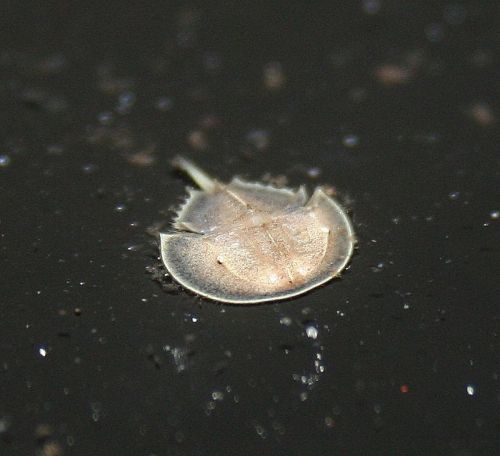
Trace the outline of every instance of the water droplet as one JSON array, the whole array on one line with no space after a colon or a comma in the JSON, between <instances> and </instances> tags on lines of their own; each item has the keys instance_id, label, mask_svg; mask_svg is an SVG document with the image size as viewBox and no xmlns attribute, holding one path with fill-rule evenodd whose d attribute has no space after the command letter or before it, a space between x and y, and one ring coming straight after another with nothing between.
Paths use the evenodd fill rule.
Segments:
<instances>
[{"instance_id":1,"label":"water droplet","mask_svg":"<svg viewBox=\"0 0 500 456\"><path fill-rule=\"evenodd\" d=\"M315 369L318 374L324 373L325 369L325 366L321 364L321 361L319 360L315 360L314 363Z\"/></svg>"},{"instance_id":2,"label":"water droplet","mask_svg":"<svg viewBox=\"0 0 500 456\"><path fill-rule=\"evenodd\" d=\"M371 267L372 272L374 272L376 273L381 271L385 266L386 265L382 262L381 262L376 265Z\"/></svg>"},{"instance_id":3,"label":"water droplet","mask_svg":"<svg viewBox=\"0 0 500 456\"><path fill-rule=\"evenodd\" d=\"M307 176L313 179L318 178L321 174L322 170L318 167L312 167L307 170Z\"/></svg>"},{"instance_id":4,"label":"water droplet","mask_svg":"<svg viewBox=\"0 0 500 456\"><path fill-rule=\"evenodd\" d=\"M216 407L216 403L214 401L210 401L208 402L207 402L206 406L206 410L209 411L214 410Z\"/></svg>"},{"instance_id":5,"label":"water droplet","mask_svg":"<svg viewBox=\"0 0 500 456\"><path fill-rule=\"evenodd\" d=\"M222 401L224 397L224 393L220 391L213 391L211 395L213 400L216 401Z\"/></svg>"},{"instance_id":6,"label":"water droplet","mask_svg":"<svg viewBox=\"0 0 500 456\"><path fill-rule=\"evenodd\" d=\"M280 324L287 326L290 326L292 323L292 319L289 317L285 316L280 318Z\"/></svg>"},{"instance_id":7,"label":"water droplet","mask_svg":"<svg viewBox=\"0 0 500 456\"><path fill-rule=\"evenodd\" d=\"M344 146L347 147L356 147L359 143L359 138L358 136L353 134L349 134L344 137L342 141Z\"/></svg>"},{"instance_id":8,"label":"water droplet","mask_svg":"<svg viewBox=\"0 0 500 456\"><path fill-rule=\"evenodd\" d=\"M102 112L98 114L97 119L100 124L105 126L110 125L113 121L113 115L111 112L107 111L106 112Z\"/></svg>"},{"instance_id":9,"label":"water droplet","mask_svg":"<svg viewBox=\"0 0 500 456\"><path fill-rule=\"evenodd\" d=\"M9 429L11 422L11 421L10 417L6 416L4 416L0 418L0 434L4 433Z\"/></svg>"},{"instance_id":10,"label":"water droplet","mask_svg":"<svg viewBox=\"0 0 500 456\"><path fill-rule=\"evenodd\" d=\"M253 129L248 132L246 136L246 141L259 150L264 150L269 146L270 138L270 134L268 131L261 129Z\"/></svg>"},{"instance_id":11,"label":"water droplet","mask_svg":"<svg viewBox=\"0 0 500 456\"><path fill-rule=\"evenodd\" d=\"M169 97L161 97L157 99L156 104L157 109L164 112L168 111L172 109L174 104L173 99Z\"/></svg>"},{"instance_id":12,"label":"water droplet","mask_svg":"<svg viewBox=\"0 0 500 456\"><path fill-rule=\"evenodd\" d=\"M61 155L64 151L64 147L60 144L51 144L47 146L47 153L53 155Z\"/></svg>"},{"instance_id":13,"label":"water droplet","mask_svg":"<svg viewBox=\"0 0 500 456\"><path fill-rule=\"evenodd\" d=\"M11 160L9 156L5 155L0 155L0 167L6 167L10 164Z\"/></svg>"},{"instance_id":14,"label":"water droplet","mask_svg":"<svg viewBox=\"0 0 500 456\"><path fill-rule=\"evenodd\" d=\"M335 421L332 417L328 416L324 418L325 425L329 428L331 428L335 426Z\"/></svg>"},{"instance_id":15,"label":"water droplet","mask_svg":"<svg viewBox=\"0 0 500 456\"><path fill-rule=\"evenodd\" d=\"M82 166L82 171L86 174L90 174L94 172L98 169L97 165L93 164L86 164Z\"/></svg>"},{"instance_id":16,"label":"water droplet","mask_svg":"<svg viewBox=\"0 0 500 456\"><path fill-rule=\"evenodd\" d=\"M127 246L127 250L133 252L140 251L143 247L145 245L141 244L135 244Z\"/></svg>"},{"instance_id":17,"label":"water droplet","mask_svg":"<svg viewBox=\"0 0 500 456\"><path fill-rule=\"evenodd\" d=\"M255 429L257 433L260 437L264 439L267 437L267 433L265 429L260 425L255 425Z\"/></svg>"},{"instance_id":18,"label":"water droplet","mask_svg":"<svg viewBox=\"0 0 500 456\"><path fill-rule=\"evenodd\" d=\"M170 349L165 351L170 351L171 354L173 359L176 366L177 372L181 372L186 370L187 368L187 350L183 348L179 347L175 347L171 349L169 348Z\"/></svg>"},{"instance_id":19,"label":"water droplet","mask_svg":"<svg viewBox=\"0 0 500 456\"><path fill-rule=\"evenodd\" d=\"M318 330L315 326L311 325L310 325L305 328L306 333L307 337L313 339L317 339L318 335Z\"/></svg>"},{"instance_id":20,"label":"water droplet","mask_svg":"<svg viewBox=\"0 0 500 456\"><path fill-rule=\"evenodd\" d=\"M126 114L130 111L136 100L136 95L132 92L128 92L128 91L119 95L118 102L118 104L116 108L116 111L121 114Z\"/></svg>"}]
</instances>

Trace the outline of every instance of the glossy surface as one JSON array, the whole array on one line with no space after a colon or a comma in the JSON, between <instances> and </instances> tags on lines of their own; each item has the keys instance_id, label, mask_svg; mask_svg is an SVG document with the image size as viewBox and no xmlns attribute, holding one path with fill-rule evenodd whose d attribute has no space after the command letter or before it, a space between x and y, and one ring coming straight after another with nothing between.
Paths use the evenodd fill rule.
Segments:
<instances>
[{"instance_id":1,"label":"glossy surface","mask_svg":"<svg viewBox=\"0 0 500 456\"><path fill-rule=\"evenodd\" d=\"M498 272L500 231L498 4L492 1L328 1L226 2L218 8L214 2L43 2L2 2L0 37L0 455L129 456L301 456L330 455L489 456L498 454L500 422L500 317ZM171 170L170 161L178 154L190 157L226 183L237 173L262 182L278 181L292 188L333 184L352 214L360 252L336 282L290 300L252 307L219 305L199 299L160 277L158 231L166 232L185 191L186 180Z\"/></svg>"}]
</instances>

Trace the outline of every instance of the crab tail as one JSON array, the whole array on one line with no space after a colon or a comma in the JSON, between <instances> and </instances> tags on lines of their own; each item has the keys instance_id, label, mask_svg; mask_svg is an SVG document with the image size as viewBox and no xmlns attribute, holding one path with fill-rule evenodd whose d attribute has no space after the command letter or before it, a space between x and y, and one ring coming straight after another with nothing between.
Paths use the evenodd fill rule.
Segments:
<instances>
[{"instance_id":1,"label":"crab tail","mask_svg":"<svg viewBox=\"0 0 500 456\"><path fill-rule=\"evenodd\" d=\"M181 156L177 156L172 160L171 164L176 168L184 172L203 190L209 192L213 192L217 186L217 182L200 168L190 161Z\"/></svg>"}]
</instances>

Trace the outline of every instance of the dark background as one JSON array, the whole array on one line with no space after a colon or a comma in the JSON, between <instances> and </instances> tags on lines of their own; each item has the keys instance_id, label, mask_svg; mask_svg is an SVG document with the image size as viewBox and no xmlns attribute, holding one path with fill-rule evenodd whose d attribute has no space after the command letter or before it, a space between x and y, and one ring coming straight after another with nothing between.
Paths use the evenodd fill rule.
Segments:
<instances>
[{"instance_id":1,"label":"dark background","mask_svg":"<svg viewBox=\"0 0 500 456\"><path fill-rule=\"evenodd\" d=\"M498 1L437 1L355 0L331 2L148 2L4 1L1 5L0 62L0 455L9 455L355 455L494 455L500 452L500 328L498 256L500 195L498 126L500 77ZM284 175L290 186L331 184L352 213L360 248L344 277L295 300L260 306L224 306L197 298L162 278L154 233L167 225L185 193L186 179L170 170L169 160L180 152L223 180L237 174L256 180Z\"/></svg>"}]
</instances>

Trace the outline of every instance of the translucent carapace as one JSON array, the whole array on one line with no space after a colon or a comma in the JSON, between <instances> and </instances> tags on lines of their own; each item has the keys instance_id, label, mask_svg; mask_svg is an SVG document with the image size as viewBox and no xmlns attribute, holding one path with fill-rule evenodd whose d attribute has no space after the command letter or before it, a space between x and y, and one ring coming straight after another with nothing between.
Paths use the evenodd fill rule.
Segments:
<instances>
[{"instance_id":1,"label":"translucent carapace","mask_svg":"<svg viewBox=\"0 0 500 456\"><path fill-rule=\"evenodd\" d=\"M227 185L212 178L188 160L180 157L174 160L174 166L187 173L201 190L188 188L189 196L178 212L173 224L174 232L161 234L161 257L169 273L181 285L195 293L213 300L237 304L250 304L289 298L303 293L325 283L339 274L348 262L353 252L355 237L351 223L345 212L336 201L318 187L309 198L304 186L295 190L248 182L236 177Z\"/></svg>"}]
</instances>

